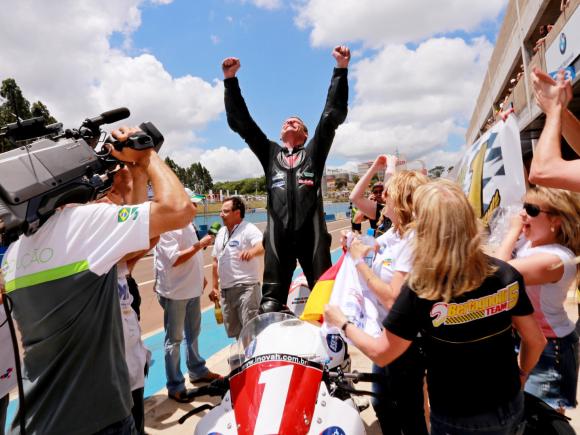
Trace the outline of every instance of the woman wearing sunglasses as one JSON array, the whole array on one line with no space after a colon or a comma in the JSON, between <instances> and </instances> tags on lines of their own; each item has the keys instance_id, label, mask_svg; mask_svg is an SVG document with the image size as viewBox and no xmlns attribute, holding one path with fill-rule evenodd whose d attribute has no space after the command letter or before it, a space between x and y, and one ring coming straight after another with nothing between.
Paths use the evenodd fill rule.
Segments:
<instances>
[{"instance_id":1,"label":"woman wearing sunglasses","mask_svg":"<svg viewBox=\"0 0 580 435\"><path fill-rule=\"evenodd\" d=\"M398 358L410 347L418 332L422 335L426 351L428 389L431 408L431 435L485 434L490 435L514 434L523 416L523 400L519 370L527 372L535 365L545 344L545 339L532 316L533 309L525 291L522 276L506 263L484 254L481 244L480 230L473 209L458 185L444 179L419 186L413 194L414 234L412 242L412 267L398 297L384 322L384 333L375 339L349 322L337 306L326 305L324 318L330 325L341 327L347 338L375 363L383 366ZM522 337L522 349L518 363L512 331L512 324Z\"/></svg>"},{"instance_id":2,"label":"woman wearing sunglasses","mask_svg":"<svg viewBox=\"0 0 580 435\"><path fill-rule=\"evenodd\" d=\"M573 261L575 254L580 253L580 228L578 224L580 213L580 196L576 193L558 189L536 186L525 194L523 210L512 219L508 232L502 244L496 253L497 257L507 261L523 275L527 291L535 310L534 315L548 342L536 367L530 372L525 388L528 392L540 398L561 412L566 408L576 406L576 388L578 376L578 336L574 330L576 325L568 318L564 305L568 291L574 283L578 275L579 268ZM515 258L510 259L515 248Z\"/></svg>"},{"instance_id":3,"label":"woman wearing sunglasses","mask_svg":"<svg viewBox=\"0 0 580 435\"><path fill-rule=\"evenodd\" d=\"M362 222L361 216L368 217L371 224L371 228L375 229L375 238L384 233L390 228L392 223L383 213L387 180L395 173L395 168L397 161L396 157L388 155L379 155L371 165L365 174L359 180L350 194L349 199L354 206L358 208L360 215L356 217ZM365 197L365 191L374 175L385 171L384 183L375 183L372 188L370 197Z\"/></svg>"}]
</instances>

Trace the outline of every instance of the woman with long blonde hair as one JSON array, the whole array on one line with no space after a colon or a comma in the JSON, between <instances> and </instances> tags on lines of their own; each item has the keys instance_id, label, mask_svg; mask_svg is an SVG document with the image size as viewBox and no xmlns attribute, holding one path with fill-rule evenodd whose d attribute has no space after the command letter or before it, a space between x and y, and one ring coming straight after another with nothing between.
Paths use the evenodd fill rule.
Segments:
<instances>
[{"instance_id":1,"label":"woman with long blonde hair","mask_svg":"<svg viewBox=\"0 0 580 435\"><path fill-rule=\"evenodd\" d=\"M537 186L528 191L525 196L523 209L512 221L507 235L496 253L497 257L507 261L523 275L527 291L535 310L534 315L548 341L538 364L531 372L525 390L542 399L553 407L563 412L565 408L572 408L576 406L576 388L578 377L578 335L575 331L575 324L567 315L564 305L568 291L574 284L578 276L578 266L572 261L580 251L580 195L566 190ZM511 259L515 247L516 257ZM517 246L518 239L523 243Z\"/></svg>"},{"instance_id":2,"label":"woman with long blonde hair","mask_svg":"<svg viewBox=\"0 0 580 435\"><path fill-rule=\"evenodd\" d=\"M484 254L478 225L474 212L460 187L448 180L439 180L417 187L413 197L414 225L413 262L407 281L384 322L385 329L380 337L373 338L351 324L337 306L326 306L324 319L332 325L338 326L355 345L378 365L389 364L405 351L420 331L426 350L427 372L431 410L431 434L513 434L523 418L522 374L530 371L536 363L546 341L532 316L533 309L525 291L522 276L508 264ZM521 336L519 363L514 350L515 344L512 334L512 324Z\"/></svg>"},{"instance_id":3,"label":"woman with long blonde hair","mask_svg":"<svg viewBox=\"0 0 580 435\"><path fill-rule=\"evenodd\" d=\"M402 286L412 266L410 246L413 234L409 229L413 220L413 194L418 187L429 182L429 178L417 171L401 171L394 174L387 182L383 196L385 204L381 214L392 222L392 226L387 232L376 239L377 249L373 263L371 268L363 260L368 248L359 241L353 241L349 249L349 253L355 262L358 273L380 302L379 312L383 321L399 294ZM428 435L424 412L423 384L425 368L420 342L416 342L395 362L384 367L373 365L373 372L385 374L385 381L379 385L375 384L373 389L378 395L373 404L383 435L398 434Z\"/></svg>"}]
</instances>

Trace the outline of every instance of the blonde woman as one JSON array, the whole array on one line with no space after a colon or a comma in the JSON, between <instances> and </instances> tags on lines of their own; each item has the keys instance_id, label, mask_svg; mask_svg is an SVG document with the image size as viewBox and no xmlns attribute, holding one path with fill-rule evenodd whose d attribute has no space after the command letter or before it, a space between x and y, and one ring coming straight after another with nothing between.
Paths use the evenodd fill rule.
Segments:
<instances>
[{"instance_id":1,"label":"blonde woman","mask_svg":"<svg viewBox=\"0 0 580 435\"><path fill-rule=\"evenodd\" d=\"M417 171L402 171L394 174L387 182L383 196L385 204L381 214L392 222L392 226L387 232L376 239L377 251L371 268L362 260L367 251L367 247L359 241L354 241L349 248L349 253L355 262L358 273L377 297L382 305L379 309L384 319L398 296L401 288L412 266L410 243L412 235L409 229L413 216L413 193L420 186L429 182L429 178ZM374 385L374 390L379 396L373 404L383 435L398 434L428 435L424 414L423 382L425 371L424 360L419 342L415 341L413 345L403 354L399 360L382 368L374 364L372 371L386 375L385 383Z\"/></svg>"},{"instance_id":2,"label":"blonde woman","mask_svg":"<svg viewBox=\"0 0 580 435\"><path fill-rule=\"evenodd\" d=\"M537 186L526 192L523 209L513 220L504 241L496 253L497 257L507 261L523 275L527 291L535 310L534 315L548 341L537 366L531 371L525 390L542 399L559 411L576 406L576 388L578 376L578 336L575 330L575 324L569 319L564 306L568 291L574 283L578 274L578 267L571 261L580 251L580 228L578 224L580 213L580 194L564 190ZM515 259L510 259L519 237L523 236L523 243L516 251Z\"/></svg>"},{"instance_id":3,"label":"blonde woman","mask_svg":"<svg viewBox=\"0 0 580 435\"><path fill-rule=\"evenodd\" d=\"M482 249L478 224L473 210L460 188L450 181L440 180L417 187L413 199L414 220L413 265L397 299L384 322L385 329L382 336L375 339L349 323L338 307L326 306L325 320L343 330L345 334L357 347L377 364L384 366L399 357L411 344L419 331L422 335L426 352L430 405L431 434L512 434L523 418L523 396L520 390L526 374L534 367L545 344L545 340L532 315L533 309L525 291L522 276L505 262L486 256ZM512 325L522 337L519 364L515 353Z\"/></svg>"}]
</instances>

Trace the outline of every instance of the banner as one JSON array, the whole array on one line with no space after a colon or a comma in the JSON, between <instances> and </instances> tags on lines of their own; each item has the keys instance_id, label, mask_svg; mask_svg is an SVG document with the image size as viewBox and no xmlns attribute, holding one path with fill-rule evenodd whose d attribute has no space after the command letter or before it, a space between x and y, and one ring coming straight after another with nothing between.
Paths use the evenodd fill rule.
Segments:
<instances>
[{"instance_id":1,"label":"banner","mask_svg":"<svg viewBox=\"0 0 580 435\"><path fill-rule=\"evenodd\" d=\"M572 64L580 54L580 8L577 8L572 17L567 21L557 37L547 49L545 55L547 73L557 72L560 68L565 68Z\"/></svg>"},{"instance_id":2,"label":"banner","mask_svg":"<svg viewBox=\"0 0 580 435\"><path fill-rule=\"evenodd\" d=\"M457 166L456 180L461 186L475 210L476 214L487 225L495 208L516 205L520 205L526 190L519 129L515 114L511 114L506 121L500 121L493 126L472 145L467 150Z\"/></svg>"}]
</instances>

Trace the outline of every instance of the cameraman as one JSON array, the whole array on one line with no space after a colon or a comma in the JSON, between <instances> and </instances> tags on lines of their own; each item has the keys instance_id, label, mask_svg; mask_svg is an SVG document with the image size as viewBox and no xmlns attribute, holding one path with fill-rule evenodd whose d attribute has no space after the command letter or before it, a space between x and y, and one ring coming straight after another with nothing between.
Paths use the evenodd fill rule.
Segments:
<instances>
[{"instance_id":1,"label":"cameraman","mask_svg":"<svg viewBox=\"0 0 580 435\"><path fill-rule=\"evenodd\" d=\"M151 182L155 193L154 201L130 206L97 203L62 207L32 236L23 236L9 247L2 265L7 291L14 304L13 315L19 325L24 353L23 361L24 407L19 409L11 430L17 433L20 414L24 413L27 432L49 434L133 434L135 429L131 412L132 403L127 364L123 358L124 348L115 264L127 254L148 248L152 239L167 231L181 228L192 221L194 210L178 179L152 149L138 151L129 148L111 152L114 158L142 167ZM112 132L113 137L122 143L138 129L123 127Z\"/></svg>"}]
</instances>

